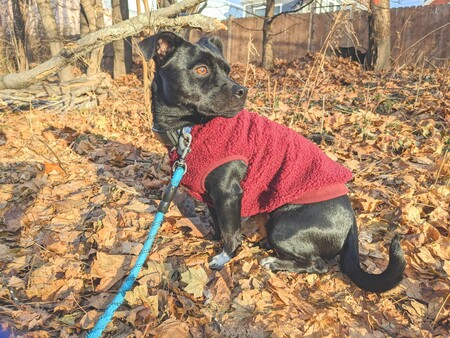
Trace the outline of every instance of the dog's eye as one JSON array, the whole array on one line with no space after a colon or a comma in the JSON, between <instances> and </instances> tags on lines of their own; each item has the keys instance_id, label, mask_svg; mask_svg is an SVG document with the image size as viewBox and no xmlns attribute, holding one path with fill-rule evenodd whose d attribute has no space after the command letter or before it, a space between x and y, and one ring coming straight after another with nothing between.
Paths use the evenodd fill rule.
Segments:
<instances>
[{"instance_id":1,"label":"dog's eye","mask_svg":"<svg viewBox=\"0 0 450 338\"><path fill-rule=\"evenodd\" d=\"M200 66L198 67L197 67L193 70L199 75L204 76L208 74L208 68L205 66Z\"/></svg>"}]
</instances>

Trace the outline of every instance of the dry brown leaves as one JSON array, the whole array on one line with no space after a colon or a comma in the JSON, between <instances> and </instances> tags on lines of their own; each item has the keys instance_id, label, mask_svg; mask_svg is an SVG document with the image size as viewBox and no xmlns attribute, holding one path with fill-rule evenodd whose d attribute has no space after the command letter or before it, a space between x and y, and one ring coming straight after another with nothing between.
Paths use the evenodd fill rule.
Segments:
<instances>
[{"instance_id":1,"label":"dry brown leaves","mask_svg":"<svg viewBox=\"0 0 450 338\"><path fill-rule=\"evenodd\" d=\"M382 295L366 293L356 287L332 264L329 273L322 275L274 274L261 268L257 261L268 254L264 249L264 216L247 220L244 225L245 242L236 258L222 271L210 271L207 260L220 248L219 244L208 239L211 233L205 208L183 194L177 197L178 206L172 207L158 235L152 252L137 281L106 331L109 336L119 337L289 337L448 336L449 310L450 241L449 232L450 171L449 166L450 72L445 69L402 68L380 76L363 70L345 60L330 59L320 66L320 57L312 56L289 64L280 62L270 74L256 67L248 70L249 107L308 136L322 139L321 147L331 156L351 168L355 177L350 186L352 199L358 215L361 253L364 268L376 274L386 266L386 247L395 232L403 234L402 244L408 264L404 281L392 291ZM96 111L73 112L62 115L57 112L7 112L0 116L0 329L19 337L78 337L92 327L127 274L142 246L162 192L170 174L164 148L152 138L144 108L141 82L131 75L117 84L115 98ZM243 81L246 71L242 65L234 65L233 75L237 81Z\"/></svg>"}]
</instances>

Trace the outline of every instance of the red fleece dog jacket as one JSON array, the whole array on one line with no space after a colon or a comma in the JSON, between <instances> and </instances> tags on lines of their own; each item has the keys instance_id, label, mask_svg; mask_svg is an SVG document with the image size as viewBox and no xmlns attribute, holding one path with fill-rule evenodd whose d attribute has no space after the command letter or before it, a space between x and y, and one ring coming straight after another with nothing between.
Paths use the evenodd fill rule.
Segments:
<instances>
[{"instance_id":1,"label":"red fleece dog jacket","mask_svg":"<svg viewBox=\"0 0 450 338\"><path fill-rule=\"evenodd\" d=\"M205 189L205 179L211 171L227 162L235 160L241 160L247 164L247 173L241 184L243 191L241 213L245 218L259 213L270 212L285 204L302 204L313 203L327 200L347 194L348 190L344 183L352 178L351 172L325 155L316 145L299 134L292 130L257 114L244 110L232 118L217 117L203 125L197 125L192 128L192 137L191 152L186 156L187 171L181 182L189 191L192 196L211 205ZM178 155L175 149L170 154L170 159L172 163L178 159Z\"/></svg>"}]
</instances>

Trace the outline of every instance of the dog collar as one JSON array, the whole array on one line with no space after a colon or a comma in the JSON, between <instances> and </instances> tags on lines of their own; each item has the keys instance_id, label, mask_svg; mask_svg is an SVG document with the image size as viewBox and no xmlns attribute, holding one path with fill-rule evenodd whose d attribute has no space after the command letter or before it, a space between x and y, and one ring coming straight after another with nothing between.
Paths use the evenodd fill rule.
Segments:
<instances>
[{"instance_id":1,"label":"dog collar","mask_svg":"<svg viewBox=\"0 0 450 338\"><path fill-rule=\"evenodd\" d=\"M167 131L159 130L153 127L152 129L157 140L170 149L177 148L178 155L182 155L185 150L187 146L187 142L190 137L192 127L189 126L175 131Z\"/></svg>"}]
</instances>

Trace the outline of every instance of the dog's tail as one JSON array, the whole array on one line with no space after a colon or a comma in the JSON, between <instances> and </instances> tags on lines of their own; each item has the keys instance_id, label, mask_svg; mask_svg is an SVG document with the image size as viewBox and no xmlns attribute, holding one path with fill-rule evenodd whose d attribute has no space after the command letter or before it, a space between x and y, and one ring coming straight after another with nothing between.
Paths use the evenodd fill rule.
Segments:
<instances>
[{"instance_id":1,"label":"dog's tail","mask_svg":"<svg viewBox=\"0 0 450 338\"><path fill-rule=\"evenodd\" d=\"M406 264L400 244L400 240L398 235L395 235L390 245L389 256L389 263L385 271L380 274L370 274L361 269L360 264L358 245L358 235L356 223L354 221L340 255L340 260L342 271L357 285L364 290L379 293L387 291L393 288L402 280L404 271Z\"/></svg>"}]
</instances>

